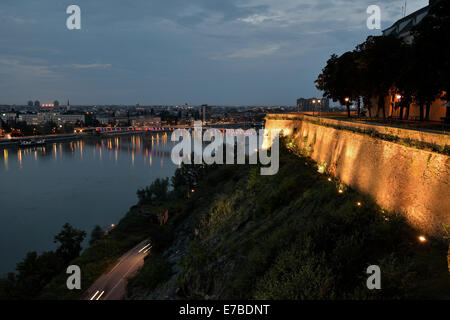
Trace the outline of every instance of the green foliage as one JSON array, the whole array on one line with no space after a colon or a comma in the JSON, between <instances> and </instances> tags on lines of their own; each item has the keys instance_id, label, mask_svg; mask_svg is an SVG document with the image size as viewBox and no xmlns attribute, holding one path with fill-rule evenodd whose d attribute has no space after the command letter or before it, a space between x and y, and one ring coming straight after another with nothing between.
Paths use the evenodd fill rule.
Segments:
<instances>
[{"instance_id":1,"label":"green foliage","mask_svg":"<svg viewBox=\"0 0 450 320\"><path fill-rule=\"evenodd\" d=\"M349 103L344 100L345 96L357 101L362 97L365 105L370 109L371 105L371 98L378 97L378 103L377 118L381 109L383 118L386 117L385 103L384 99L388 94L400 93L402 97L401 101L396 102L394 107L401 109L401 117L408 119L410 106L414 102L420 106L420 120L429 120L430 110L432 102L444 92L447 94L443 98L448 100L450 89L450 75L448 51L450 40L450 1L437 1L430 6L429 14L411 31L414 39L411 44L393 36L369 36L364 43L360 44L352 51L346 52L340 56L333 54L316 80L317 88L323 91L325 96L349 107ZM426 106L425 118L423 112ZM402 112L406 108L406 113Z\"/></svg>"},{"instance_id":2,"label":"green foliage","mask_svg":"<svg viewBox=\"0 0 450 320\"><path fill-rule=\"evenodd\" d=\"M89 243L91 245L102 238L104 235L104 230L98 225L96 225L92 231L91 233L91 237Z\"/></svg>"},{"instance_id":3,"label":"green foliage","mask_svg":"<svg viewBox=\"0 0 450 320\"><path fill-rule=\"evenodd\" d=\"M134 288L138 288L140 289L144 288L149 291L157 288L159 284L166 282L170 278L171 274L171 266L168 262L166 258L160 255L153 255L153 254L147 258L143 268L139 271L138 275L131 280L128 285L128 290L130 291Z\"/></svg>"},{"instance_id":4,"label":"green foliage","mask_svg":"<svg viewBox=\"0 0 450 320\"><path fill-rule=\"evenodd\" d=\"M224 190L218 193L198 226L199 233L182 260L178 286L183 289L183 297L201 297L217 294L219 298L232 299L384 299L446 297L444 289L448 283L445 264L446 248L438 244L431 249L417 243L417 232L408 225L402 216L385 212L370 199L346 187L343 194L337 193L340 182L328 181L326 176L318 174L315 165L305 158L297 158L281 147L280 168L278 175L271 177L258 176L256 167L250 167L241 173L241 179L233 183L233 188ZM374 292L366 289L367 267L374 264L382 267L383 290Z\"/></svg>"},{"instance_id":5,"label":"green foliage","mask_svg":"<svg viewBox=\"0 0 450 320\"><path fill-rule=\"evenodd\" d=\"M168 199L169 187L169 178L163 179L158 178L149 186L143 189L137 190L137 195L141 204L147 203L151 203L155 201L160 202L164 201Z\"/></svg>"},{"instance_id":6,"label":"green foliage","mask_svg":"<svg viewBox=\"0 0 450 320\"><path fill-rule=\"evenodd\" d=\"M17 272L8 274L7 277L0 280L0 299L35 299L52 280L52 279L64 270L70 262L78 256L81 250L81 243L85 236L85 232L73 228L70 224L66 223L60 232L55 237L55 242L60 244L56 251L43 252L40 256L35 252L29 252L23 261L19 262L16 267Z\"/></svg>"},{"instance_id":7,"label":"green foliage","mask_svg":"<svg viewBox=\"0 0 450 320\"><path fill-rule=\"evenodd\" d=\"M86 232L75 229L70 224L66 223L63 227L61 231L54 238L54 242L60 244L56 252L63 260L66 263L68 263L75 258L78 257L82 249L81 243L82 243L86 235Z\"/></svg>"},{"instance_id":8,"label":"green foliage","mask_svg":"<svg viewBox=\"0 0 450 320\"><path fill-rule=\"evenodd\" d=\"M182 259L179 264L183 274L184 273L189 270L198 270L207 265L213 260L214 256L206 246L199 241L193 240L190 245L187 253Z\"/></svg>"}]
</instances>

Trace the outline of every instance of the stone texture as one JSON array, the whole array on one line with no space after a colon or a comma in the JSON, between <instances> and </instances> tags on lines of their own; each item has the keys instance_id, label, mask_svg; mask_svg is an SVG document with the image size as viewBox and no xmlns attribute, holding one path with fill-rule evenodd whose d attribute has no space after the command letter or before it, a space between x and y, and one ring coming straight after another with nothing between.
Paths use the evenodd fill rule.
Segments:
<instances>
[{"instance_id":1,"label":"stone texture","mask_svg":"<svg viewBox=\"0 0 450 320\"><path fill-rule=\"evenodd\" d=\"M293 135L297 146L301 148L309 148L312 158L320 164L327 163L327 170L344 183L361 192L372 196L379 205L387 210L403 213L413 226L429 234L441 235L443 223L450 224L450 158L445 155L409 147L365 135L299 120L276 120L288 118L278 115L274 117L268 116L266 123L266 129L282 129L286 133ZM422 138L427 133L421 133Z\"/></svg>"}]
</instances>

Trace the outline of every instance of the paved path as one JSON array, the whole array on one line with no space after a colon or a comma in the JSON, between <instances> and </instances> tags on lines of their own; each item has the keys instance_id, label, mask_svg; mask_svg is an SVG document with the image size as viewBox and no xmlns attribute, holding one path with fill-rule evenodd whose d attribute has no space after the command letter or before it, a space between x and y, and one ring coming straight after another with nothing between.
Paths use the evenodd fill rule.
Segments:
<instances>
[{"instance_id":1,"label":"paved path","mask_svg":"<svg viewBox=\"0 0 450 320\"><path fill-rule=\"evenodd\" d=\"M126 292L127 280L137 272L141 268L144 263L144 258L151 252L151 246L149 240L144 240L120 258L113 268L96 280L94 284L87 290L83 296L82 300L120 300L124 298Z\"/></svg>"}]
</instances>

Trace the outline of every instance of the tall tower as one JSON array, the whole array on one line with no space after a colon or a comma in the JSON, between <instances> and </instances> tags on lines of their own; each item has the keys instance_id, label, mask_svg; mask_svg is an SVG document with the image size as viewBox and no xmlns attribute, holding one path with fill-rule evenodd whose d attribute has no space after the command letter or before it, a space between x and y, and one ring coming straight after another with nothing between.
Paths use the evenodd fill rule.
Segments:
<instances>
[{"instance_id":1,"label":"tall tower","mask_svg":"<svg viewBox=\"0 0 450 320\"><path fill-rule=\"evenodd\" d=\"M68 100L66 107L66 111L70 111L70 101Z\"/></svg>"}]
</instances>

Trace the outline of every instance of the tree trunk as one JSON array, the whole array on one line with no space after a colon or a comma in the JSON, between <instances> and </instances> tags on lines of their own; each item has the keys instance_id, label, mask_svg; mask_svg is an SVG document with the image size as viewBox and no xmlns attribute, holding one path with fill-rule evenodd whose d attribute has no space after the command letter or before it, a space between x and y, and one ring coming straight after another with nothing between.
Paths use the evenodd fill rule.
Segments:
<instances>
[{"instance_id":1,"label":"tree trunk","mask_svg":"<svg viewBox=\"0 0 450 320\"><path fill-rule=\"evenodd\" d=\"M404 103L402 101L400 104L400 114L399 116L400 120L403 120Z\"/></svg>"},{"instance_id":2,"label":"tree trunk","mask_svg":"<svg viewBox=\"0 0 450 320\"><path fill-rule=\"evenodd\" d=\"M428 121L429 121L430 111L431 107L431 103L429 102L427 102L426 105L426 113L425 120Z\"/></svg>"},{"instance_id":3,"label":"tree trunk","mask_svg":"<svg viewBox=\"0 0 450 320\"><path fill-rule=\"evenodd\" d=\"M446 118L445 122L448 123L450 122L450 107L447 107L446 110ZM449 102L448 100L447 102Z\"/></svg>"},{"instance_id":4,"label":"tree trunk","mask_svg":"<svg viewBox=\"0 0 450 320\"><path fill-rule=\"evenodd\" d=\"M405 97L404 103L405 109L406 107L405 115L404 119L407 120L409 119L410 109L411 102L412 100L410 96L406 96L408 97Z\"/></svg>"},{"instance_id":5,"label":"tree trunk","mask_svg":"<svg viewBox=\"0 0 450 320\"><path fill-rule=\"evenodd\" d=\"M420 121L424 121L424 103L422 102L419 103L420 117Z\"/></svg>"},{"instance_id":6,"label":"tree trunk","mask_svg":"<svg viewBox=\"0 0 450 320\"><path fill-rule=\"evenodd\" d=\"M360 118L361 114L361 100L358 96L358 118Z\"/></svg>"},{"instance_id":7,"label":"tree trunk","mask_svg":"<svg viewBox=\"0 0 450 320\"><path fill-rule=\"evenodd\" d=\"M366 97L363 97L363 101L364 105L367 109L369 114L369 118L372 118L371 109L372 105L371 107L371 102L370 98Z\"/></svg>"},{"instance_id":8,"label":"tree trunk","mask_svg":"<svg viewBox=\"0 0 450 320\"><path fill-rule=\"evenodd\" d=\"M387 118L386 117L385 108L385 101L384 96L380 95L378 99L378 103L377 118L379 115L380 108L383 112L383 119Z\"/></svg>"}]
</instances>

